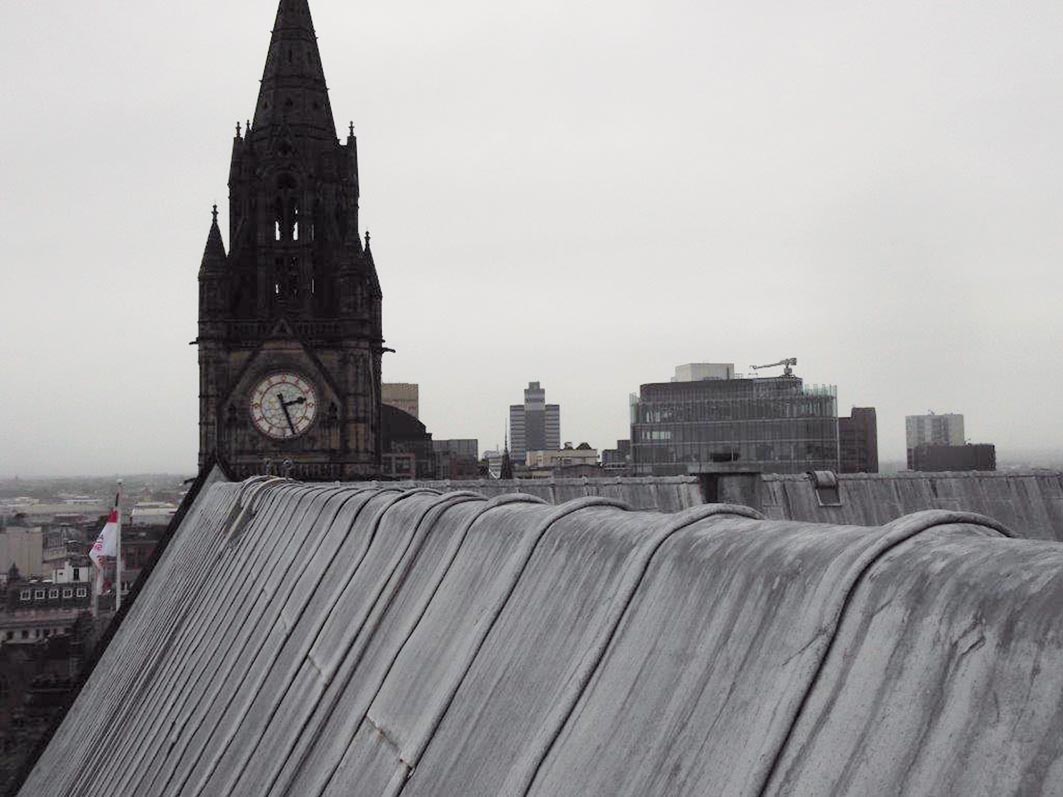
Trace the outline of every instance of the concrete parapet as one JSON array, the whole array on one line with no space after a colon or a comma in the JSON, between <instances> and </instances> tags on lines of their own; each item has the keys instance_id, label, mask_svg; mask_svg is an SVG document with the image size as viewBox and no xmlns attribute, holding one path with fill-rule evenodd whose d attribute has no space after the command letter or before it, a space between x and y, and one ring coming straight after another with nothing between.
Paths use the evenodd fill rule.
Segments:
<instances>
[{"instance_id":1,"label":"concrete parapet","mask_svg":"<svg viewBox=\"0 0 1063 797\"><path fill-rule=\"evenodd\" d=\"M1063 541L1063 472L1047 471L868 474L835 474L836 495L817 488L816 480L805 474L725 473L667 477L633 477L399 483L400 487L427 487L440 490L471 490L487 496L518 492L534 495L555 504L587 496L603 496L618 499L634 509L675 512L703 503L725 503L749 506L772 518L814 522L875 526L884 524L910 513L933 509L945 509L976 512L996 519L1027 538Z\"/></svg>"}]
</instances>

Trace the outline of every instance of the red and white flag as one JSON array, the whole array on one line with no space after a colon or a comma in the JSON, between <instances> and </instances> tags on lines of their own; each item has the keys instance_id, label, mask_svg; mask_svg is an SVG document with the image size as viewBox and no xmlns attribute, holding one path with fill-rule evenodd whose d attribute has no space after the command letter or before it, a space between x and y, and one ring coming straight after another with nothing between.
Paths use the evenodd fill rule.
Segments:
<instances>
[{"instance_id":1,"label":"red and white flag","mask_svg":"<svg viewBox=\"0 0 1063 797\"><path fill-rule=\"evenodd\" d=\"M118 536L120 532L120 512L117 501L111 512L107 522L101 531L90 551L89 556L96 567L102 569L105 565L100 561L103 556L113 559L117 557Z\"/></svg>"}]
</instances>

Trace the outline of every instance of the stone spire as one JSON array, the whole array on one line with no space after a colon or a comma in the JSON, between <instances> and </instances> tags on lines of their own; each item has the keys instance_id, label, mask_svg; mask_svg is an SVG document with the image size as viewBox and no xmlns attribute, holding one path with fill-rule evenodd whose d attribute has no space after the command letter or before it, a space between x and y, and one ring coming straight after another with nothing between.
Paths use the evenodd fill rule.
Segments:
<instances>
[{"instance_id":1,"label":"stone spire","mask_svg":"<svg viewBox=\"0 0 1063 797\"><path fill-rule=\"evenodd\" d=\"M508 428L505 433L505 443L501 465L500 480L513 480L514 476L512 461L508 445Z\"/></svg>"},{"instance_id":2,"label":"stone spire","mask_svg":"<svg viewBox=\"0 0 1063 797\"><path fill-rule=\"evenodd\" d=\"M336 132L317 41L307 0L280 0L263 75L252 127L254 139L268 136L286 124L293 134L335 140Z\"/></svg>"},{"instance_id":3,"label":"stone spire","mask_svg":"<svg viewBox=\"0 0 1063 797\"><path fill-rule=\"evenodd\" d=\"M376 298L382 298L382 293L370 244L371 237L368 229L365 233L364 261L365 265L367 282L369 289Z\"/></svg>"},{"instance_id":4,"label":"stone spire","mask_svg":"<svg viewBox=\"0 0 1063 797\"><path fill-rule=\"evenodd\" d=\"M224 244L218 222L218 212L217 205L214 205L212 212L213 219L207 240L201 265L201 271L208 271L225 269L227 257Z\"/></svg>"}]
</instances>

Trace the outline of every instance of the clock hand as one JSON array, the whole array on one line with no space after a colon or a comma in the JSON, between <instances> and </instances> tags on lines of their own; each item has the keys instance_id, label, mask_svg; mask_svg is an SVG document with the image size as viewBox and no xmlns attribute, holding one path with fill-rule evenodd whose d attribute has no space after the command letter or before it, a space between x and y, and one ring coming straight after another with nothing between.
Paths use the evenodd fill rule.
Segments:
<instances>
[{"instance_id":1,"label":"clock hand","mask_svg":"<svg viewBox=\"0 0 1063 797\"><path fill-rule=\"evenodd\" d=\"M282 393L278 393L277 396L286 419L293 435L295 435L296 431L289 412L288 411L288 405L285 401Z\"/></svg>"}]
</instances>

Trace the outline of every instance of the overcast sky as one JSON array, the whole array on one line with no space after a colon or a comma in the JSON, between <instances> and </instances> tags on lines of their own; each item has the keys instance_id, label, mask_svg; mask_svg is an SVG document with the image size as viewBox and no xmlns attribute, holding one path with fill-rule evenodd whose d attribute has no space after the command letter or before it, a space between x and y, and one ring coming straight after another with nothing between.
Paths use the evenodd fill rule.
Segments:
<instances>
[{"instance_id":1,"label":"overcast sky","mask_svg":"<svg viewBox=\"0 0 1063 797\"><path fill-rule=\"evenodd\" d=\"M1063 447L1063 4L1056 0L803 2L534 0L382 3L311 0L337 124L354 119L359 137L363 223L369 227L384 294L385 380L420 383L422 418L436 438L478 437L483 449L502 441L508 408L535 379L561 407L562 439L608 447L628 435L628 394L691 361L767 362L794 355L807 382L837 384L843 414L852 404L877 406L881 457L904 458L904 414L964 412L968 438L998 444L998 456ZM234 124L252 114L277 3L273 0L81 0L0 0L0 226L3 360L0 476L194 470L197 444L196 275L215 200L227 214L227 178Z\"/></svg>"}]
</instances>

